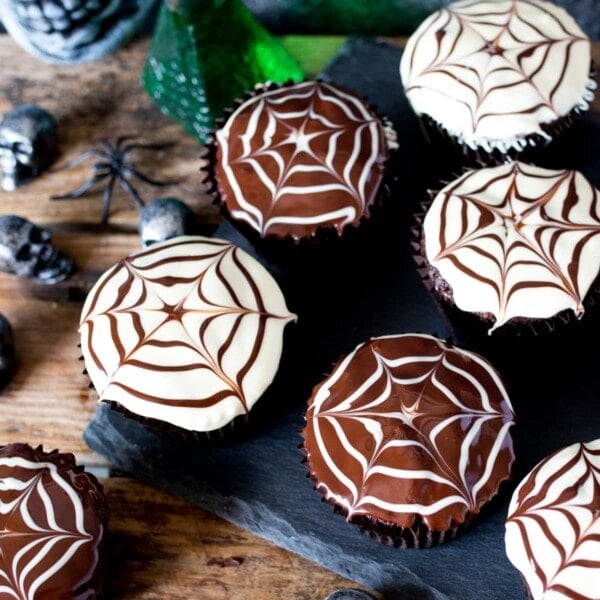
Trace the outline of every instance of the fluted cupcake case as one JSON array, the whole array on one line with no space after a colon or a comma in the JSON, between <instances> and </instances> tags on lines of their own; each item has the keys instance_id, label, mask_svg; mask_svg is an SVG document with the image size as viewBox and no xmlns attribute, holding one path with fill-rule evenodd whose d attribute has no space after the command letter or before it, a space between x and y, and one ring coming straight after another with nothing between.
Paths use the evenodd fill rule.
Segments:
<instances>
[{"instance_id":1,"label":"fluted cupcake case","mask_svg":"<svg viewBox=\"0 0 600 600\"><path fill-rule=\"evenodd\" d=\"M589 109L597 87L593 77L590 40L564 8L543 0L501 0L494 2L462 0L439 9L424 20L408 39L400 64L400 75L406 95L415 113L420 116L433 142L458 147L471 164L495 164L509 157L535 161L547 145L560 139L578 117Z\"/></svg>"},{"instance_id":2,"label":"fluted cupcake case","mask_svg":"<svg viewBox=\"0 0 600 600\"><path fill-rule=\"evenodd\" d=\"M508 558L521 575L529 597L535 600L547 598L573 598L588 599L597 598L600 590L600 438L586 443L574 443L559 449L539 462L523 479L513 493L507 514L505 534L505 545Z\"/></svg>"},{"instance_id":3,"label":"fluted cupcake case","mask_svg":"<svg viewBox=\"0 0 600 600\"><path fill-rule=\"evenodd\" d=\"M579 172L567 169L546 169L517 161L503 165L468 170L442 188L417 217L414 233L415 260L425 283L455 326L464 331L513 334L535 334L550 332L576 318L585 318L585 311L591 308L596 297L600 270L600 192Z\"/></svg>"},{"instance_id":4,"label":"fluted cupcake case","mask_svg":"<svg viewBox=\"0 0 600 600\"><path fill-rule=\"evenodd\" d=\"M402 334L371 338L340 359L329 376L316 386L308 402L302 445L309 476L325 501L329 503L351 523L383 543L401 547L432 547L447 541L463 530L497 492L501 483L509 478L514 457L510 430L514 423L514 414L505 386L493 366L482 357L427 334Z\"/></svg>"},{"instance_id":5,"label":"fluted cupcake case","mask_svg":"<svg viewBox=\"0 0 600 600\"><path fill-rule=\"evenodd\" d=\"M260 254L269 260L285 264L297 257L306 259L312 248L318 258L326 257L326 251L353 237L356 232L364 232L366 223L371 221L389 191L387 168L391 153L397 146L396 135L387 119L380 117L364 98L347 88L322 81L305 81L286 85L266 84L255 89L232 110L215 131L206 156L205 181L226 218L242 233Z\"/></svg>"},{"instance_id":6,"label":"fluted cupcake case","mask_svg":"<svg viewBox=\"0 0 600 600\"><path fill-rule=\"evenodd\" d=\"M95 476L78 466L73 455L57 451L45 452L41 446L34 448L25 443L14 443L0 447L0 595L4 598L99 598L103 595L107 561L107 546L109 515L109 505L102 486Z\"/></svg>"},{"instance_id":7,"label":"fluted cupcake case","mask_svg":"<svg viewBox=\"0 0 600 600\"><path fill-rule=\"evenodd\" d=\"M102 401L157 431L160 435L183 442L220 443L244 432L251 410L275 377L283 348L285 327L297 318L288 309L278 284L261 264L240 248L228 241L200 236L181 236L159 243L126 257L103 274L89 293L83 306L80 325L81 345L85 368Z\"/></svg>"}]
</instances>

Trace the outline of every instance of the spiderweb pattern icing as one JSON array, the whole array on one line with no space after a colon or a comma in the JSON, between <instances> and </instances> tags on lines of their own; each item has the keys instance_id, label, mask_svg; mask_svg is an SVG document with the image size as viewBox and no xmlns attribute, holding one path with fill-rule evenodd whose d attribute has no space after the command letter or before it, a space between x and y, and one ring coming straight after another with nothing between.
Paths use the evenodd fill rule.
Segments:
<instances>
[{"instance_id":1,"label":"spiderweb pattern icing","mask_svg":"<svg viewBox=\"0 0 600 600\"><path fill-rule=\"evenodd\" d=\"M526 144L525 136L533 134L550 139L542 124L552 123L575 109L586 110L594 96L595 82L590 78L591 52L590 41L570 15L562 8L550 3L532 0L484 2L465 0L439 10L426 19L410 38L401 61L401 76L407 97L417 113L428 115L463 142L474 148L480 145L491 151L494 146L505 150L509 147L523 148Z\"/></svg>"},{"instance_id":2,"label":"spiderweb pattern icing","mask_svg":"<svg viewBox=\"0 0 600 600\"><path fill-rule=\"evenodd\" d=\"M583 600L598 597L600 589L600 439L589 443L576 443L559 450L540 462L523 480L514 492L509 508L505 536L507 555L516 568L521 571L534 599L570 599Z\"/></svg>"},{"instance_id":3,"label":"spiderweb pattern icing","mask_svg":"<svg viewBox=\"0 0 600 600\"><path fill-rule=\"evenodd\" d=\"M105 273L88 296L82 312L80 328L85 365L101 400L114 401L143 416L162 419L188 429L211 430L248 411L270 383L278 367L284 326L295 318L286 308L282 293L271 275L253 258L236 246L223 240L195 237L188 237L157 244L124 260Z\"/></svg>"},{"instance_id":4,"label":"spiderweb pattern icing","mask_svg":"<svg viewBox=\"0 0 600 600\"><path fill-rule=\"evenodd\" d=\"M81 499L73 486L76 479L70 480L62 474L53 462L34 461L22 456L8 456L3 453L0 457L0 599L32 600L36 598L88 598L93 593L85 586L98 563L97 546L99 538L98 520L89 521Z\"/></svg>"},{"instance_id":5,"label":"spiderweb pattern icing","mask_svg":"<svg viewBox=\"0 0 600 600\"><path fill-rule=\"evenodd\" d=\"M338 363L329 377L316 387L306 416L305 441L311 472L324 496L342 508L350 521L360 514L368 514L403 527L410 527L418 513L432 530L442 531L462 521L467 513L474 512L495 493L500 482L508 476L513 454L509 430L513 422L512 408L504 387L493 368L479 356L450 347L445 342L426 335L407 334L376 338L360 345Z\"/></svg>"},{"instance_id":6,"label":"spiderweb pattern icing","mask_svg":"<svg viewBox=\"0 0 600 600\"><path fill-rule=\"evenodd\" d=\"M436 196L425 217L423 226L427 258L452 288L456 305L466 311L493 314L496 320L492 330L514 317L547 318L569 308L579 317L584 311L583 300L600 269L600 194L580 172L566 170L551 170L516 162L511 164L471 171L449 184Z\"/></svg>"},{"instance_id":7,"label":"spiderweb pattern icing","mask_svg":"<svg viewBox=\"0 0 600 600\"><path fill-rule=\"evenodd\" d=\"M381 121L358 96L323 82L306 82L290 88L286 87L261 93L243 104L216 133L219 154L218 177L220 187L229 211L234 218L244 221L264 236L271 234L298 237L309 234L318 226L333 226L340 230L349 223L357 224L374 199L382 176L382 166L388 155Z\"/></svg>"}]
</instances>

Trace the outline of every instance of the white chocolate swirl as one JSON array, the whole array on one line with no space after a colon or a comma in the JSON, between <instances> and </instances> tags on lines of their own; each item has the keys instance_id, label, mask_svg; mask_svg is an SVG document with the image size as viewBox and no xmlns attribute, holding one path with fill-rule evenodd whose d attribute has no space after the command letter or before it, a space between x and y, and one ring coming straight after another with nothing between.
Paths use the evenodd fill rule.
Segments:
<instances>
[{"instance_id":1,"label":"white chocolate swirl","mask_svg":"<svg viewBox=\"0 0 600 600\"><path fill-rule=\"evenodd\" d=\"M580 172L569 170L552 170L516 162L515 163L469 171L442 189L435 197L425 216L423 227L426 258L451 287L455 304L462 310L475 313L489 313L496 319L490 332L516 317L544 319L570 309L579 317L584 313L583 301L600 270L600 193Z\"/></svg>"},{"instance_id":2,"label":"white chocolate swirl","mask_svg":"<svg viewBox=\"0 0 600 600\"><path fill-rule=\"evenodd\" d=\"M557 451L540 462L519 484L512 496L506 521L505 540L507 556L511 562L522 574L533 600L597 600L600 596L600 439L587 443L575 443Z\"/></svg>"},{"instance_id":3,"label":"white chocolate swirl","mask_svg":"<svg viewBox=\"0 0 600 600\"><path fill-rule=\"evenodd\" d=\"M542 0L501 0L493 1L465 0L453 3L431 14L409 38L400 63L400 74L406 95L416 113L427 115L463 143L473 148L480 146L489 151L496 147L504 151L510 147L522 150L527 143L527 136L535 135L550 139L543 126L550 124L576 110L586 110L594 96L595 82L590 78L591 58L591 43L574 20L563 8Z\"/></svg>"},{"instance_id":4,"label":"white chocolate swirl","mask_svg":"<svg viewBox=\"0 0 600 600\"><path fill-rule=\"evenodd\" d=\"M104 530L94 510L84 504L80 495L89 493L81 480L84 474L69 474L59 467L60 461L34 460L29 449L11 454L10 446L0 449L0 598L7 599L30 600L46 598L90 598L94 592L92 581L99 563L98 549Z\"/></svg>"},{"instance_id":5,"label":"white chocolate swirl","mask_svg":"<svg viewBox=\"0 0 600 600\"><path fill-rule=\"evenodd\" d=\"M411 527L419 517L432 531L442 532L462 524L496 493L499 484L509 476L513 455L510 431L515 416L505 388L494 368L479 355L459 349L429 335L406 334L372 338L339 361L330 376L315 388L309 403L303 435L311 475L326 499L340 507L350 521L363 515L402 527Z\"/></svg>"},{"instance_id":6,"label":"white chocolate swirl","mask_svg":"<svg viewBox=\"0 0 600 600\"><path fill-rule=\"evenodd\" d=\"M239 415L247 413L272 381L278 368L282 348L284 327L296 317L288 311L283 295L277 283L266 269L246 252L227 241L188 235L156 244L123 260L105 273L90 292L83 307L80 326L81 344L86 369L102 401L112 401L143 417L161 420L191 431L210 431L223 426Z\"/></svg>"},{"instance_id":7,"label":"white chocolate swirl","mask_svg":"<svg viewBox=\"0 0 600 600\"><path fill-rule=\"evenodd\" d=\"M264 237L270 235L299 239L308 237L321 227L335 227L340 233L347 224L357 225L362 217L367 215L377 193L388 151L382 122L361 97L340 87L323 82L308 82L264 91L244 102L215 134L217 153L216 177L220 195L233 219L245 222Z\"/></svg>"}]
</instances>

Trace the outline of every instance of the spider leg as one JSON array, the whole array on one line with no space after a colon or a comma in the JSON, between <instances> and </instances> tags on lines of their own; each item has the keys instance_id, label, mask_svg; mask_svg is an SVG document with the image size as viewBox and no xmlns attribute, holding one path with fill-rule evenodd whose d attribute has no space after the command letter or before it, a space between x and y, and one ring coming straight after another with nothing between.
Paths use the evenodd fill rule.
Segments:
<instances>
[{"instance_id":1,"label":"spider leg","mask_svg":"<svg viewBox=\"0 0 600 600\"><path fill-rule=\"evenodd\" d=\"M141 207L145 205L144 201L142 199L132 184L121 174L117 175L119 183L122 188L134 201L137 205Z\"/></svg>"},{"instance_id":2,"label":"spider leg","mask_svg":"<svg viewBox=\"0 0 600 600\"><path fill-rule=\"evenodd\" d=\"M115 180L117 176L114 173L110 178L110 179L107 185L104 189L103 194L103 200L101 218L101 224L103 225L107 223L109 214L110 203L112 198L112 194L114 186Z\"/></svg>"},{"instance_id":3,"label":"spider leg","mask_svg":"<svg viewBox=\"0 0 600 600\"><path fill-rule=\"evenodd\" d=\"M104 153L98 150L89 150L85 152L65 163L64 165L56 167L50 170L50 172L55 172L70 168L79 164L85 160L89 158L97 157L98 158L105 158Z\"/></svg>"},{"instance_id":4,"label":"spider leg","mask_svg":"<svg viewBox=\"0 0 600 600\"><path fill-rule=\"evenodd\" d=\"M180 182L176 180L166 180L162 181L151 178L133 167L130 166L123 170L123 176L128 177L134 176L143 181L149 184L157 186L163 186L174 185Z\"/></svg>"},{"instance_id":5,"label":"spider leg","mask_svg":"<svg viewBox=\"0 0 600 600\"><path fill-rule=\"evenodd\" d=\"M89 190L97 183L106 177L108 173L103 173L94 176L79 187L70 192L63 194L50 196L50 199L55 200L71 199L78 198L85 194Z\"/></svg>"},{"instance_id":6,"label":"spider leg","mask_svg":"<svg viewBox=\"0 0 600 600\"><path fill-rule=\"evenodd\" d=\"M116 140L114 148L124 154L128 151L127 150L128 145L123 146L124 143L130 141L128 140L132 140L136 139L136 137L131 135L122 135L124 136L119 136Z\"/></svg>"}]
</instances>

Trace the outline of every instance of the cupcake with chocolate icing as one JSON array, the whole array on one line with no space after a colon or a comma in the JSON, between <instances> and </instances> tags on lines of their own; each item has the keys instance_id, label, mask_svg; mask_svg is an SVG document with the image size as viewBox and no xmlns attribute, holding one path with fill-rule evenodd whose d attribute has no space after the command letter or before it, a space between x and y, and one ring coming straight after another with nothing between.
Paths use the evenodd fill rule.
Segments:
<instances>
[{"instance_id":1,"label":"cupcake with chocolate icing","mask_svg":"<svg viewBox=\"0 0 600 600\"><path fill-rule=\"evenodd\" d=\"M592 600L598 597L600 589L600 495L597 488L600 477L600 438L587 443L575 443L560 449L540 461L520 483L513 493L506 520L505 545L508 558L521 575L529 597L535 600L551 598L576 598L582 600Z\"/></svg>"},{"instance_id":2,"label":"cupcake with chocolate icing","mask_svg":"<svg viewBox=\"0 0 600 600\"><path fill-rule=\"evenodd\" d=\"M400 75L406 95L416 114L422 118L427 130L458 145L468 155L487 162L502 160L508 155L523 158L526 149L539 148L561 137L579 115L588 110L596 85L592 77L591 43L588 37L564 8L543 0L506 0L486 1L462 0L441 8L425 19L409 38L400 63ZM531 151L525 160L532 159L536 151Z\"/></svg>"},{"instance_id":3,"label":"cupcake with chocolate icing","mask_svg":"<svg viewBox=\"0 0 600 600\"><path fill-rule=\"evenodd\" d=\"M255 259L236 245L223 240L198 236L181 236L157 243L122 260L103 274L88 294L82 310L80 325L81 347L86 370L101 401L169 438L192 442L215 442L232 439L232 433L242 432L252 409L275 378L283 349L284 328L297 317L288 310L282 291L268 271Z\"/></svg>"},{"instance_id":4,"label":"cupcake with chocolate icing","mask_svg":"<svg viewBox=\"0 0 600 600\"><path fill-rule=\"evenodd\" d=\"M455 325L466 324L465 330L512 333L536 333L551 331L575 318L582 318L594 301L600 269L600 193L579 171L547 169L519 162L469 170L440 190L424 208L424 215L418 215L414 234L417 265L425 283Z\"/></svg>"},{"instance_id":5,"label":"cupcake with chocolate icing","mask_svg":"<svg viewBox=\"0 0 600 600\"><path fill-rule=\"evenodd\" d=\"M395 134L387 120L379 116L363 97L344 87L322 81L305 81L297 84L260 86L234 109L215 132L207 158L207 183L223 213L259 251L277 259L299 246L305 249L316 244L322 249L324 241L334 243L349 236L371 219L386 190L385 176L391 150L396 147Z\"/></svg>"},{"instance_id":6,"label":"cupcake with chocolate icing","mask_svg":"<svg viewBox=\"0 0 600 600\"><path fill-rule=\"evenodd\" d=\"M497 492L501 483L509 478L514 457L510 430L514 421L513 410L505 387L493 366L484 358L428 334L405 334L371 338L338 361L331 374L315 387L309 400L303 432L303 444L309 476L324 499L352 523L381 542L402 547L431 547L447 541L464 529Z\"/></svg>"},{"instance_id":7,"label":"cupcake with chocolate icing","mask_svg":"<svg viewBox=\"0 0 600 600\"><path fill-rule=\"evenodd\" d=\"M76 464L73 455L56 451L46 452L40 447L34 449L26 443L14 443L0 447L0 594L4 598L100 598L104 586L105 560L109 508L102 486L95 477Z\"/></svg>"}]
</instances>

